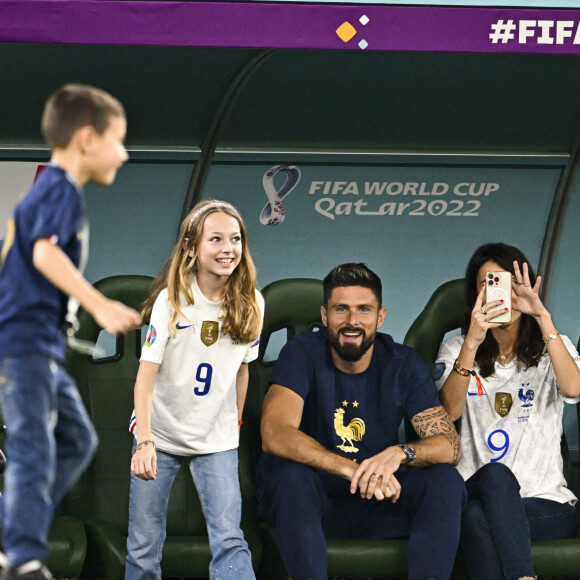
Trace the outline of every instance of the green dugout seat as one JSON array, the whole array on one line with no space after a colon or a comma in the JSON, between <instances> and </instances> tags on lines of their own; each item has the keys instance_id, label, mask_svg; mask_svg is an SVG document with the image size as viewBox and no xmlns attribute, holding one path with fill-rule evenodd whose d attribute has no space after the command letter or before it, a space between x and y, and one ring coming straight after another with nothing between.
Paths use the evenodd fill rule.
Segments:
<instances>
[{"instance_id":1,"label":"green dugout seat","mask_svg":"<svg viewBox=\"0 0 580 580\"><path fill-rule=\"evenodd\" d=\"M433 369L440 345L447 333L461 328L463 314L463 279L457 279L445 283L435 290L427 304L407 332L404 342L415 349L429 367ZM539 579L561 580L580 579L580 526L575 538L567 540L531 543L535 570ZM561 449L564 462L564 473L569 486L578 497L580 492L574 482L571 459L565 436L563 434ZM453 576L457 580L463 580L467 577L461 552L457 559ZM576 405L579 419L580 422L580 405Z\"/></svg>"},{"instance_id":2,"label":"green dugout seat","mask_svg":"<svg viewBox=\"0 0 580 580\"><path fill-rule=\"evenodd\" d=\"M79 482L67 497L63 506L64 513L85 521L87 535L87 553L81 578L109 579L124 578L127 539L131 449L133 439L128 430L130 416L133 409L133 391L144 334L141 329L115 338L109 336L105 357L95 360L87 355L70 352L68 358L68 369L75 379L100 440L95 458ZM207 578L211 556L205 522L195 488L188 468L184 465L177 476L170 499L167 522L167 537L163 553L162 568L164 576L178 578ZM126 275L103 279L94 285L106 296L118 300L138 310L151 289L152 277ZM78 338L101 343L103 338L100 327L85 311L79 314L81 325ZM253 555L259 555L259 549L251 546ZM248 509L244 503L243 508L245 518ZM251 531L246 536L251 545Z\"/></svg>"}]
</instances>

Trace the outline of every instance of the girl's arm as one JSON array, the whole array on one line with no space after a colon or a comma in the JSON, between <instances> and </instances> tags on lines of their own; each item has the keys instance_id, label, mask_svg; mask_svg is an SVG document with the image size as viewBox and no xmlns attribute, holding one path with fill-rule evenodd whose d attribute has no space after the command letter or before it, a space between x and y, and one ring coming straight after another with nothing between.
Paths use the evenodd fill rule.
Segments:
<instances>
[{"instance_id":1,"label":"girl's arm","mask_svg":"<svg viewBox=\"0 0 580 580\"><path fill-rule=\"evenodd\" d=\"M131 461L131 471L138 477L145 480L152 480L156 479L157 466L155 449L151 431L151 415L153 390L156 376L160 365L152 362L142 361L139 367L134 390L134 399L137 430L137 447Z\"/></svg>"},{"instance_id":2,"label":"girl's arm","mask_svg":"<svg viewBox=\"0 0 580 580\"><path fill-rule=\"evenodd\" d=\"M238 407L238 419L239 425L242 418L245 401L248 387L249 377L249 371L247 363L242 363L238 371L236 379L237 409Z\"/></svg>"}]
</instances>

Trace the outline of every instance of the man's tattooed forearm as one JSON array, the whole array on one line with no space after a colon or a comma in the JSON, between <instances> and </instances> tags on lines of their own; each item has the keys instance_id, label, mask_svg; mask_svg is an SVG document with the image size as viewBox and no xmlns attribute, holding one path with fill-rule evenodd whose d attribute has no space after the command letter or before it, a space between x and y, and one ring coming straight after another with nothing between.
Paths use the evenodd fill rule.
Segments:
<instances>
[{"instance_id":1,"label":"man's tattooed forearm","mask_svg":"<svg viewBox=\"0 0 580 580\"><path fill-rule=\"evenodd\" d=\"M448 415L447 414L443 407L436 407L416 415L413 417L412 422L413 426L419 437L423 438L439 434L441 425L441 420Z\"/></svg>"},{"instance_id":2,"label":"man's tattooed forearm","mask_svg":"<svg viewBox=\"0 0 580 580\"><path fill-rule=\"evenodd\" d=\"M414 428L420 438L424 438L439 435L441 435L450 442L453 452L452 464L457 464L460 458L461 452L459 437L452 422L450 417L443 407L436 407L414 416L412 422Z\"/></svg>"}]
</instances>

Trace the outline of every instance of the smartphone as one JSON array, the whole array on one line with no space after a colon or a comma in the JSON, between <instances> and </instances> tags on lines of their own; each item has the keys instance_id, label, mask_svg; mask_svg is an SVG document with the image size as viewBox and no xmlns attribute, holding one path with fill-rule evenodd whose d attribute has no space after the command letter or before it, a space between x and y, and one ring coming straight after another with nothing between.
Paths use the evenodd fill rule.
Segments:
<instances>
[{"instance_id":1,"label":"smartphone","mask_svg":"<svg viewBox=\"0 0 580 580\"><path fill-rule=\"evenodd\" d=\"M499 300L503 300L503 304L495 308L490 309L488 312L492 312L496 310L502 310L509 309L502 314L489 320L493 322L503 323L511 321L511 307L512 285L512 273L505 271L493 271L486 273L486 303Z\"/></svg>"}]
</instances>

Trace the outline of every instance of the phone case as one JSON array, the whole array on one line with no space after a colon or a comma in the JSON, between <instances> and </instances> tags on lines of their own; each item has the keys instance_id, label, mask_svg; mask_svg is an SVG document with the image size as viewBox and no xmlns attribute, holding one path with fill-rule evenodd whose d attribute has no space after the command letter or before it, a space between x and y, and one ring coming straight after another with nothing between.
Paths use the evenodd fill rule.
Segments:
<instances>
[{"instance_id":1,"label":"phone case","mask_svg":"<svg viewBox=\"0 0 580 580\"><path fill-rule=\"evenodd\" d=\"M495 272L487 272L485 281L486 285L486 303L497 300L504 300L503 304L495 308L490 309L488 312L508 308L507 312L489 320L493 322L503 323L511 321L511 316L512 276L510 272L503 271Z\"/></svg>"}]
</instances>

